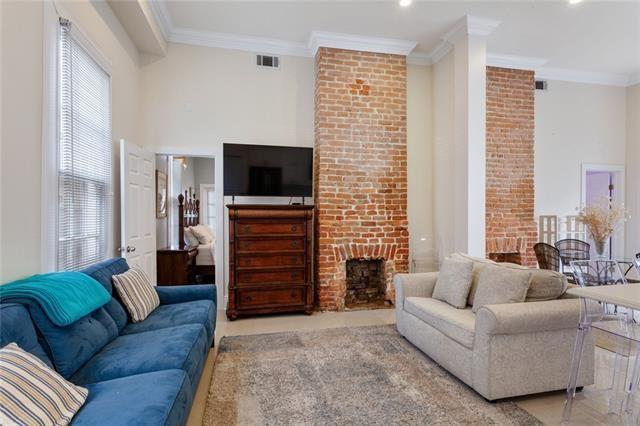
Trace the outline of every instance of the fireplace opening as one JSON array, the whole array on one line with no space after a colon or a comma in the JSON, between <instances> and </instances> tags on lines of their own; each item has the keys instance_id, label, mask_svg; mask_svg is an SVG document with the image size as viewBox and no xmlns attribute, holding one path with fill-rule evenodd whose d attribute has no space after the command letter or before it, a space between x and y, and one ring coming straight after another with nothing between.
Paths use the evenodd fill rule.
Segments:
<instances>
[{"instance_id":1,"label":"fireplace opening","mask_svg":"<svg viewBox=\"0 0 640 426\"><path fill-rule=\"evenodd\" d=\"M353 309L367 309L377 305L382 306L386 305L385 298L385 284L384 265L382 259L354 259L346 261L346 284L345 307Z\"/></svg>"}]
</instances>

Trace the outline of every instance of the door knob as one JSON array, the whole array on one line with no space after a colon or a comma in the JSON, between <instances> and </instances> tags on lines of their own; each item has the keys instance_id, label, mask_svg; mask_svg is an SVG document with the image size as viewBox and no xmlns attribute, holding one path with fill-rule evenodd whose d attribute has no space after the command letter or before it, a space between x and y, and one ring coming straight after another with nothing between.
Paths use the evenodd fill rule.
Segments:
<instances>
[{"instance_id":1,"label":"door knob","mask_svg":"<svg viewBox=\"0 0 640 426\"><path fill-rule=\"evenodd\" d=\"M136 247L134 246L128 246L126 247L126 251L127 253L131 252L134 252L136 249Z\"/></svg>"}]
</instances>

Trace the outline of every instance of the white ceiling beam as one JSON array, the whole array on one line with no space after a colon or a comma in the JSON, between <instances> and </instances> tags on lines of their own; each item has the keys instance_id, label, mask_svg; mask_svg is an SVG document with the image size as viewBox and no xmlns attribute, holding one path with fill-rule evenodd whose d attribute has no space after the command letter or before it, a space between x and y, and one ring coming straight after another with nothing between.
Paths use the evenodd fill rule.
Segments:
<instances>
[{"instance_id":1,"label":"white ceiling beam","mask_svg":"<svg viewBox=\"0 0 640 426\"><path fill-rule=\"evenodd\" d=\"M143 0L127 1L107 0L107 2L136 47L139 53L144 54L160 56L164 56L167 51L167 40L163 33L162 29L156 20L155 14L150 4Z\"/></svg>"}]
</instances>

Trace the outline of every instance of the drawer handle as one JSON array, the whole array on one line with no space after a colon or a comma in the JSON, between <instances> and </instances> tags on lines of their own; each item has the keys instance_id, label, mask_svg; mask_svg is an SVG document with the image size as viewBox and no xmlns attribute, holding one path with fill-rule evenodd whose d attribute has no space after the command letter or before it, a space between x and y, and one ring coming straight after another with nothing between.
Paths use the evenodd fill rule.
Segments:
<instances>
[{"instance_id":1,"label":"drawer handle","mask_svg":"<svg viewBox=\"0 0 640 426\"><path fill-rule=\"evenodd\" d=\"M291 231L293 231L293 232L297 231L297 225L292 225L291 227Z\"/></svg>"},{"instance_id":2,"label":"drawer handle","mask_svg":"<svg viewBox=\"0 0 640 426\"><path fill-rule=\"evenodd\" d=\"M293 256L291 258L291 263L295 264L297 261L297 257Z\"/></svg>"},{"instance_id":3,"label":"drawer handle","mask_svg":"<svg viewBox=\"0 0 640 426\"><path fill-rule=\"evenodd\" d=\"M293 292L293 290L290 295L292 299L298 298L297 297L297 292Z\"/></svg>"},{"instance_id":4,"label":"drawer handle","mask_svg":"<svg viewBox=\"0 0 640 426\"><path fill-rule=\"evenodd\" d=\"M244 262L245 262L245 266L250 266L251 262L251 260L249 259L245 259Z\"/></svg>"},{"instance_id":5,"label":"drawer handle","mask_svg":"<svg viewBox=\"0 0 640 426\"><path fill-rule=\"evenodd\" d=\"M244 248L247 249L251 247L251 243L247 242L244 243Z\"/></svg>"},{"instance_id":6,"label":"drawer handle","mask_svg":"<svg viewBox=\"0 0 640 426\"><path fill-rule=\"evenodd\" d=\"M246 294L243 298L244 301L250 302L252 300L251 296L247 295Z\"/></svg>"},{"instance_id":7,"label":"drawer handle","mask_svg":"<svg viewBox=\"0 0 640 426\"><path fill-rule=\"evenodd\" d=\"M292 241L291 243L291 247L294 248L296 248L298 244L298 242L296 241Z\"/></svg>"},{"instance_id":8,"label":"drawer handle","mask_svg":"<svg viewBox=\"0 0 640 426\"><path fill-rule=\"evenodd\" d=\"M297 279L298 277L298 273L296 272L292 272L291 274L291 278L293 279Z\"/></svg>"}]
</instances>

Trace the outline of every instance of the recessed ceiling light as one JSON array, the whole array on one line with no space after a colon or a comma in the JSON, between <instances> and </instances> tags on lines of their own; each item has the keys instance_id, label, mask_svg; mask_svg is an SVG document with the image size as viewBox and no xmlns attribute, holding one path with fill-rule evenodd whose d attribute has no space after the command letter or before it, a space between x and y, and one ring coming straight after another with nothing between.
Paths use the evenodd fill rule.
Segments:
<instances>
[{"instance_id":1,"label":"recessed ceiling light","mask_svg":"<svg viewBox=\"0 0 640 426\"><path fill-rule=\"evenodd\" d=\"M577 4L582 2L584 0L569 0L569 4Z\"/></svg>"},{"instance_id":2,"label":"recessed ceiling light","mask_svg":"<svg viewBox=\"0 0 640 426\"><path fill-rule=\"evenodd\" d=\"M413 0L399 0L399 5L403 7L407 7L407 6L411 5L412 1Z\"/></svg>"}]
</instances>

